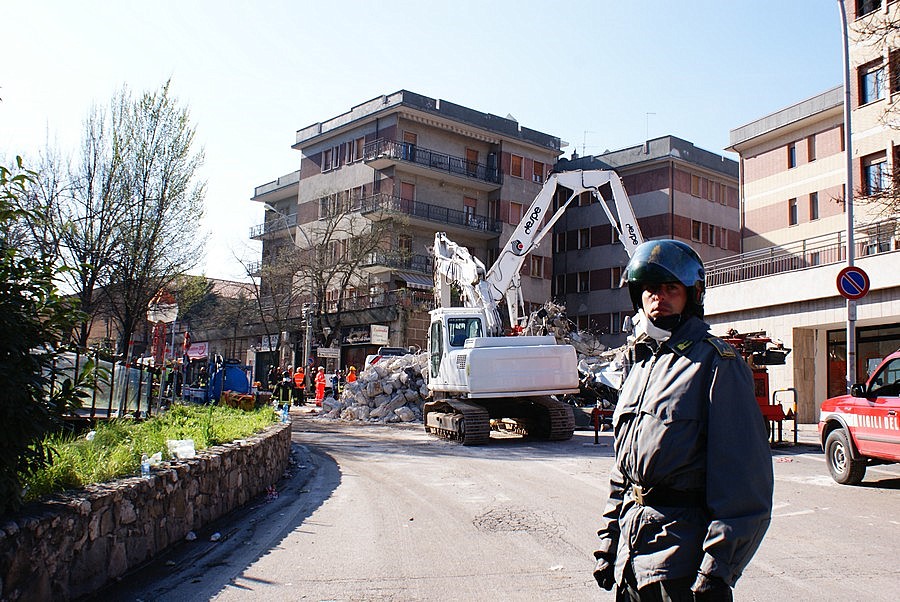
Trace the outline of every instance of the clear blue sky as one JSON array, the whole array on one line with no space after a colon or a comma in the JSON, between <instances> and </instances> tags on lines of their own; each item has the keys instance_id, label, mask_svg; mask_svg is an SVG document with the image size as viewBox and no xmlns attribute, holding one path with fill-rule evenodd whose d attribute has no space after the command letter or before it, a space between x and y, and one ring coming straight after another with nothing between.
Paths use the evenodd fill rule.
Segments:
<instances>
[{"instance_id":1,"label":"clear blue sky","mask_svg":"<svg viewBox=\"0 0 900 602\"><path fill-rule=\"evenodd\" d=\"M0 0L4 24L0 42L0 158L33 154L49 140L70 153L77 148L83 120L92 104L105 104L124 83L137 93L156 88L171 77L174 96L189 106L207 159L200 175L208 181L206 229L212 233L204 270L208 276L239 279L243 273L233 256L258 259L259 245L247 239L250 227L263 220L263 208L249 200L255 187L299 168L299 152L291 149L296 130L339 114L372 97L405 89L501 116L512 115L523 125L567 140L566 157L575 149L592 154L639 144L646 139L671 134L723 155L730 130L842 83L840 21L837 0L678 0L540 2L529 0L426 2L420 0L215 2L204 0L142 2L83 0Z\"/></svg>"}]
</instances>

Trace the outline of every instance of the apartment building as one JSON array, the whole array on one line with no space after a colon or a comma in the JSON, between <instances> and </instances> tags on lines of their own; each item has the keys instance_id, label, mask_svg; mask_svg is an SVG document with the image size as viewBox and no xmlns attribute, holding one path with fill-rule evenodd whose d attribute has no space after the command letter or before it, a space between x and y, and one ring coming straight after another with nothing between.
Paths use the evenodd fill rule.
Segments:
<instances>
[{"instance_id":1,"label":"apartment building","mask_svg":"<svg viewBox=\"0 0 900 602\"><path fill-rule=\"evenodd\" d=\"M696 147L691 142L672 136L665 136L647 141L643 144L593 156L562 159L557 163L556 170L591 169L615 170L622 179L645 239L673 238L690 244L706 262L735 254L740 251L740 212L738 200L738 164L731 159ZM553 244L553 296L566 306L568 317L584 329L589 329L600 335L600 341L612 347L624 344L625 335L621 330L624 317L634 313L627 290L620 288L621 275L628 258L601 206L590 203L590 195L583 193L554 227Z\"/></svg>"},{"instance_id":2,"label":"apartment building","mask_svg":"<svg viewBox=\"0 0 900 602\"><path fill-rule=\"evenodd\" d=\"M403 90L366 101L346 112L297 131L294 149L300 151L299 170L257 188L252 199L271 207L265 222L251 230L251 237L263 242L262 265L277 260L280 245L314 243L337 212L352 220L388 221L385 238L368 257L343 293L339 357L328 365L362 365L365 356L381 345L424 347L428 323L427 311L432 305L432 262L429 250L436 231L443 231L490 267L540 188L560 153L561 139L520 125L514 119L481 112L446 101ZM522 270L522 292L527 304L541 304L550 297L550 248L533 254ZM298 359L304 332L299 319L294 332L287 333ZM334 241L338 253L354 246L352 227L341 240ZM326 291L326 311L334 311L342 290ZM313 355L321 337L312 332Z\"/></svg>"},{"instance_id":3,"label":"apartment building","mask_svg":"<svg viewBox=\"0 0 900 602\"><path fill-rule=\"evenodd\" d=\"M764 331L793 349L785 365L769 368L770 387L779 402L790 404L796 400L800 422L816 422L818 404L825 398L846 392L846 343L847 301L837 293L836 277L847 261L846 164L843 123L844 89L840 86L732 130L730 149L740 154L740 180L744 243L741 256L707 263L707 317L718 335L733 327L742 332ZM861 382L882 357L900 347L900 272L896 267L900 253L900 233L896 213L884 212L870 201L890 195L898 174L900 131L890 126L895 110L891 108L900 90L900 45L893 35L884 43L870 34L880 25L900 22L900 3L860 0L847 3L850 26L850 90L855 264L867 272L872 290L856 303L856 380Z\"/></svg>"}]
</instances>

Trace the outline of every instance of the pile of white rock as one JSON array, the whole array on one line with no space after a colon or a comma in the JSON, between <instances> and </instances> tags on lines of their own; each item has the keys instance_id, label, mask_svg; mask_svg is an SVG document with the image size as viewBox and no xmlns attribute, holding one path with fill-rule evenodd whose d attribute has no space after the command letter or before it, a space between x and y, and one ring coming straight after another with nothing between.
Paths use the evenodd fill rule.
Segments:
<instances>
[{"instance_id":1,"label":"pile of white rock","mask_svg":"<svg viewBox=\"0 0 900 602\"><path fill-rule=\"evenodd\" d=\"M427 352L393 357L382 357L377 363L362 371L354 383L346 383L338 399L329 396L323 402L322 416L350 421L389 422L409 422L422 420L422 407L428 395L428 390L422 373L427 365Z\"/></svg>"}]
</instances>

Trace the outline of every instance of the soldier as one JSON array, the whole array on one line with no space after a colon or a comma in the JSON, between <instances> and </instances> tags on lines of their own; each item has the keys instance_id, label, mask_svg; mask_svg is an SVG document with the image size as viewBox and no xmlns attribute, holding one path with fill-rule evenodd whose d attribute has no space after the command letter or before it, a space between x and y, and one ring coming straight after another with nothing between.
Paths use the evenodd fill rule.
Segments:
<instances>
[{"instance_id":1,"label":"soldier","mask_svg":"<svg viewBox=\"0 0 900 602\"><path fill-rule=\"evenodd\" d=\"M610 493L599 532L600 543L594 575L601 588L617 587L616 600L732 600L732 588L760 544L771 520L773 473L766 429L755 397L751 370L728 343L710 335L708 325L702 320L705 273L700 258L687 244L670 240L655 240L639 245L626 268L624 277L636 312L635 362L626 380L613 417L615 437L615 462L610 475Z\"/></svg>"}]
</instances>

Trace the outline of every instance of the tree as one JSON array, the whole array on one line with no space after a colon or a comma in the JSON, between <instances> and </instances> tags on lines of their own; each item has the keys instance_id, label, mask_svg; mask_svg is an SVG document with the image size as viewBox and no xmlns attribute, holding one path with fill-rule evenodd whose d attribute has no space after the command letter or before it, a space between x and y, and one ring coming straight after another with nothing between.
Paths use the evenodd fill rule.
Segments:
<instances>
[{"instance_id":1,"label":"tree","mask_svg":"<svg viewBox=\"0 0 900 602\"><path fill-rule=\"evenodd\" d=\"M311 322L314 338L323 346L330 346L340 333L347 311L359 308L347 306L359 293L368 296L368 276L365 269L379 253L387 252L391 233L402 223L388 218L380 210L363 213L360 200L342 192L318 198L319 219L297 227L292 240L274 241L266 245L258 279L254 277L253 270L245 266L254 283L253 292L263 329L277 349L282 345L281 334L303 327L307 318ZM272 230L277 230L278 221L287 226L286 216L271 210L267 215L267 225L272 224Z\"/></svg>"},{"instance_id":2,"label":"tree","mask_svg":"<svg viewBox=\"0 0 900 602\"><path fill-rule=\"evenodd\" d=\"M91 361L73 379L56 367L73 326L81 318L75 307L57 291L54 280L58 275L53 254L43 253L39 248L33 253L22 253L4 237L0 241L0 381L4 385L0 397L0 421L4 426L4 435L0 440L0 514L17 509L22 501L21 476L52 463L52 450L43 445L45 435L60 424L62 415L80 406L95 375ZM22 209L36 174L22 170L21 159L15 172L0 165L0 229L4 232L21 220L45 221L46 215Z\"/></svg>"},{"instance_id":3,"label":"tree","mask_svg":"<svg viewBox=\"0 0 900 602\"><path fill-rule=\"evenodd\" d=\"M122 195L118 200L126 208L116 225L117 254L111 266L109 304L120 326L119 352L124 353L138 325L144 318L150 300L176 277L194 267L200 258L204 239L198 236L199 223L203 213L205 183L194 183L196 172L203 160L203 152L192 153L195 130L190 124L188 110L179 106L170 95L168 82L155 92L143 94L140 99L132 102L126 89L120 94L120 102L114 103L114 161L121 161Z\"/></svg>"},{"instance_id":4,"label":"tree","mask_svg":"<svg viewBox=\"0 0 900 602\"><path fill-rule=\"evenodd\" d=\"M896 93L900 88L900 50L897 46L897 35L900 30L900 11L895 4L886 11L874 10L869 14L850 23L851 43L858 42L860 47L867 47L869 56L876 56L878 63L867 72L867 80L871 79L872 85L881 86L884 94L884 109L879 119L884 127L894 130L900 130L900 97ZM887 157L893 167L892 184L888 184L888 173L877 173L879 182L859 182L855 188L854 195L857 201L868 209L873 215L885 217L896 216L900 211L900 166L894 164L893 158ZM887 64L882 63L882 57L888 57ZM867 84L860 81L860 87ZM884 162L884 170L888 163ZM888 74L892 80L887 80Z\"/></svg>"},{"instance_id":5,"label":"tree","mask_svg":"<svg viewBox=\"0 0 900 602\"><path fill-rule=\"evenodd\" d=\"M195 266L200 257L205 238L198 235L206 184L196 181L195 175L203 160L203 152L193 152L195 130L189 122L189 112L171 96L169 81L158 89L134 99L125 86L113 97L107 110L92 108L85 120L79 157L71 169L49 151L38 175L38 184L26 200L19 199L24 209L38 208L42 220L24 234L30 237L29 248L58 249L57 263L68 268L60 274L83 310L85 318L78 326L77 339L81 347L87 346L91 319L101 305L118 324L117 353L126 354L132 335L144 319L150 300L177 276Z\"/></svg>"}]
</instances>

